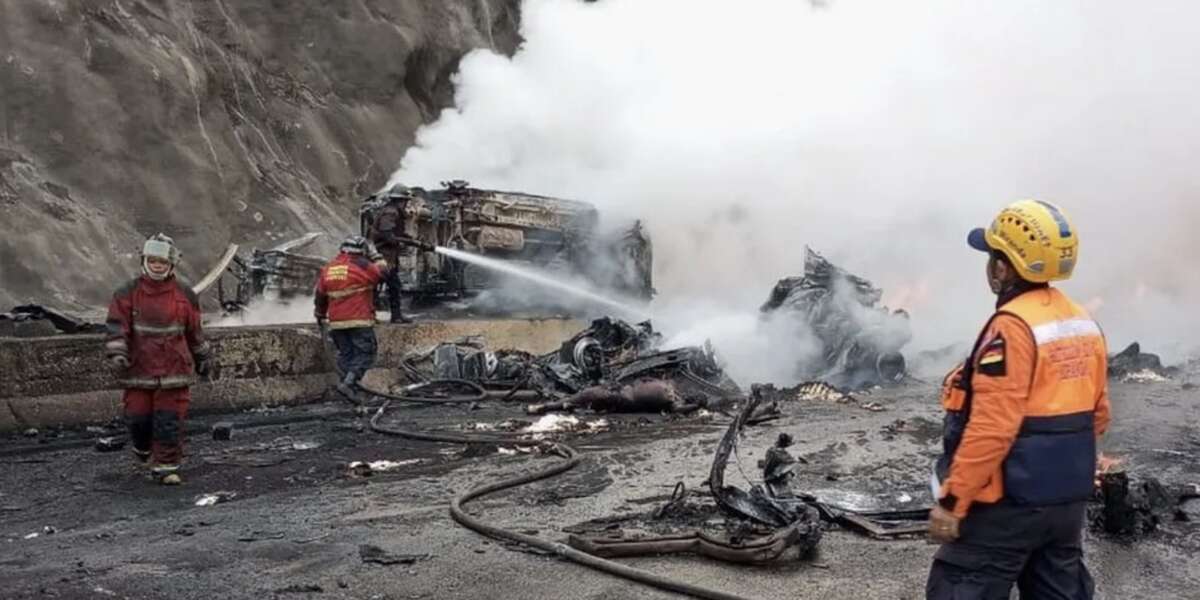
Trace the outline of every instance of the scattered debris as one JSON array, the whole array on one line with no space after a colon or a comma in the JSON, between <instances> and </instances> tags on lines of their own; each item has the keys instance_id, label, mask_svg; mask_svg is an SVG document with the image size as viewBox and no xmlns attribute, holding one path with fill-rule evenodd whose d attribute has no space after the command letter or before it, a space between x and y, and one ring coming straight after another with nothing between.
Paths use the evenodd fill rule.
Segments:
<instances>
[{"instance_id":1,"label":"scattered debris","mask_svg":"<svg viewBox=\"0 0 1200 600\"><path fill-rule=\"evenodd\" d=\"M195 500L195 506L204 507L213 506L217 504L227 502L233 499L237 496L237 492L225 491L220 491L204 495Z\"/></svg>"},{"instance_id":2,"label":"scattered debris","mask_svg":"<svg viewBox=\"0 0 1200 600\"><path fill-rule=\"evenodd\" d=\"M524 430L528 433L550 433L576 431L581 428L581 422L577 417L552 414L550 415L545 415Z\"/></svg>"},{"instance_id":3,"label":"scattered debris","mask_svg":"<svg viewBox=\"0 0 1200 600\"><path fill-rule=\"evenodd\" d=\"M1109 377L1118 379L1122 381L1138 383L1162 382L1177 376L1179 372L1178 367L1164 367L1159 356L1151 353L1142 353L1139 342L1134 342L1122 351L1109 357L1108 361Z\"/></svg>"},{"instance_id":4,"label":"scattered debris","mask_svg":"<svg viewBox=\"0 0 1200 600\"><path fill-rule=\"evenodd\" d=\"M1121 381L1132 383L1161 383L1169 381L1167 377L1149 369L1128 373L1121 377Z\"/></svg>"},{"instance_id":5,"label":"scattered debris","mask_svg":"<svg viewBox=\"0 0 1200 600\"><path fill-rule=\"evenodd\" d=\"M275 593L283 594L296 593L323 593L324 589L320 585L312 584L295 584L275 590Z\"/></svg>"},{"instance_id":6,"label":"scattered debris","mask_svg":"<svg viewBox=\"0 0 1200 600\"><path fill-rule=\"evenodd\" d=\"M587 388L564 401L527 405L526 412L532 415L539 415L551 411L564 411L571 412L581 409L587 409L600 413L643 413L658 414L662 413L689 414L707 406L709 398L703 394L682 399L672 381L657 379L644 379L628 385L606 386L595 386Z\"/></svg>"},{"instance_id":7,"label":"scattered debris","mask_svg":"<svg viewBox=\"0 0 1200 600\"><path fill-rule=\"evenodd\" d=\"M97 333L104 331L104 324L86 322L88 321L39 305L31 304L14 307L9 313L0 313L0 337L39 337L60 334L74 334Z\"/></svg>"},{"instance_id":8,"label":"scattered debris","mask_svg":"<svg viewBox=\"0 0 1200 600\"><path fill-rule=\"evenodd\" d=\"M368 544L359 545L359 552L361 560L365 563L372 563L382 565L395 565L399 564L410 565L420 561L432 558L432 554L401 554L391 553L377 546Z\"/></svg>"},{"instance_id":9,"label":"scattered debris","mask_svg":"<svg viewBox=\"0 0 1200 600\"><path fill-rule=\"evenodd\" d=\"M856 401L853 396L823 381L813 381L800 384L794 388L794 397L799 400L820 401L846 403Z\"/></svg>"},{"instance_id":10,"label":"scattered debris","mask_svg":"<svg viewBox=\"0 0 1200 600\"><path fill-rule=\"evenodd\" d=\"M94 446L97 451L102 452L112 452L120 450L125 447L128 440L124 437L102 437L97 439Z\"/></svg>"},{"instance_id":11,"label":"scattered debris","mask_svg":"<svg viewBox=\"0 0 1200 600\"><path fill-rule=\"evenodd\" d=\"M504 399L514 398L522 391L556 401L532 406L530 414L541 414L549 411L588 408L601 412L690 412L702 407L716 407L726 400L740 395L738 388L723 372L710 345L664 350L659 348L663 338L646 322L634 325L615 319L601 318L562 344L559 350L539 357L515 350L487 351L478 339L464 339L407 356L402 362L402 373L414 384L427 385L441 381L467 381L497 390L494 394Z\"/></svg>"},{"instance_id":12,"label":"scattered debris","mask_svg":"<svg viewBox=\"0 0 1200 600\"><path fill-rule=\"evenodd\" d=\"M1113 535L1143 535L1155 531L1160 523L1173 519L1179 500L1171 496L1160 482L1153 478L1132 479L1125 471L1115 470L1098 474L1099 483L1090 512L1090 520L1093 527Z\"/></svg>"},{"instance_id":13,"label":"scattered debris","mask_svg":"<svg viewBox=\"0 0 1200 600\"><path fill-rule=\"evenodd\" d=\"M282 532L273 532L253 531L247 534L244 534L238 537L236 541L247 543L268 540L278 540L286 538L286 534Z\"/></svg>"},{"instance_id":14,"label":"scattered debris","mask_svg":"<svg viewBox=\"0 0 1200 600\"><path fill-rule=\"evenodd\" d=\"M727 464L735 449L738 437L750 418L754 415L763 399L762 388L754 385L750 398L726 431L716 450L709 474L708 483L712 496L720 507L728 514L760 524L775 528L781 528L803 521L811 523L811 544L814 548L821 535L817 511L802 503L781 501L776 494L787 490L777 484L781 482L777 477L770 483L753 485L749 492L734 486L725 485L724 476ZM787 451L778 444L787 440L781 439L776 442L775 454ZM777 457L775 463L783 457Z\"/></svg>"},{"instance_id":15,"label":"scattered debris","mask_svg":"<svg viewBox=\"0 0 1200 600\"><path fill-rule=\"evenodd\" d=\"M211 431L212 439L216 441L228 441L232 439L234 430L234 423L226 421L222 421L214 424Z\"/></svg>"},{"instance_id":16,"label":"scattered debris","mask_svg":"<svg viewBox=\"0 0 1200 600\"><path fill-rule=\"evenodd\" d=\"M575 431L581 428L581 422L577 417L552 414L542 417L524 430L529 433L549 433L556 432Z\"/></svg>"},{"instance_id":17,"label":"scattered debris","mask_svg":"<svg viewBox=\"0 0 1200 600\"><path fill-rule=\"evenodd\" d=\"M760 310L771 318L790 317L800 336L813 336L824 346L818 360L806 359L796 366L799 379L826 380L836 386L857 389L871 385L894 383L904 378L906 371L906 362L900 350L912 337L908 314L902 310L891 311L878 305L883 293L868 281L841 269L810 248L806 248L804 275L780 280Z\"/></svg>"},{"instance_id":18,"label":"scattered debris","mask_svg":"<svg viewBox=\"0 0 1200 600\"><path fill-rule=\"evenodd\" d=\"M422 463L423 459L410 459L406 460L398 461L381 460L368 462L360 461L356 461L349 463L348 468L351 475L357 477L368 477L378 473L384 472L405 466Z\"/></svg>"},{"instance_id":19,"label":"scattered debris","mask_svg":"<svg viewBox=\"0 0 1200 600\"><path fill-rule=\"evenodd\" d=\"M40 531L31 533L22 537L26 540L31 540L36 538L42 535L51 535L57 533L58 530L54 527L49 525L45 525Z\"/></svg>"}]
</instances>

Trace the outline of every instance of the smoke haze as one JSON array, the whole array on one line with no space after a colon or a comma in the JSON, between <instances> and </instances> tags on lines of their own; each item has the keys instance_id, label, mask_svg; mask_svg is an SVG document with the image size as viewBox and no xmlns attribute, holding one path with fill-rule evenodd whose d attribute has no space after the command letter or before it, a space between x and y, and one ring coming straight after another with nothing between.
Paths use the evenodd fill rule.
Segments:
<instances>
[{"instance_id":1,"label":"smoke haze","mask_svg":"<svg viewBox=\"0 0 1200 600\"><path fill-rule=\"evenodd\" d=\"M820 10L800 0L602 0L594 4L563 0L525 0L522 20L523 47L511 58L480 50L465 57L456 78L456 107L423 129L392 180L428 186L449 178L466 178L472 185L576 198L596 204L608 216L643 219L655 242L656 322L680 340L711 336L722 354L752 357L773 351L808 351L768 336L755 312L779 277L802 273L805 243L886 290L885 304L910 310L915 337L908 351L931 348L972 338L993 305L983 275L983 257L965 247L966 230L983 225L1006 203L1031 196L1063 206L1081 233L1081 265L1065 290L1093 309L1115 350L1134 340L1174 361L1197 349L1194 308L1200 295L1200 270L1189 260L1200 255L1194 157L1200 154L1200 71L1193 64L1200 51L1200 4L1182 0L1138 4L1105 0L977 2L836 0ZM777 380L766 366L756 365L754 377Z\"/></svg>"}]
</instances>

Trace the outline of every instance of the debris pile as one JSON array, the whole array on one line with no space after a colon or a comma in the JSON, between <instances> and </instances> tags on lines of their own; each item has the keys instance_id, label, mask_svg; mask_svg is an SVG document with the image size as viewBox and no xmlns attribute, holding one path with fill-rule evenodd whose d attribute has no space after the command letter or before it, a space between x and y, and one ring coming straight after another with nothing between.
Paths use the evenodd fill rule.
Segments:
<instances>
[{"instance_id":1,"label":"debris pile","mask_svg":"<svg viewBox=\"0 0 1200 600\"><path fill-rule=\"evenodd\" d=\"M1132 536L1153 533L1161 523L1172 520L1180 503L1180 495L1171 493L1155 478L1131 478L1126 472L1117 470L1098 474L1099 483L1089 513L1089 517L1093 528L1115 535Z\"/></svg>"},{"instance_id":2,"label":"debris pile","mask_svg":"<svg viewBox=\"0 0 1200 600\"><path fill-rule=\"evenodd\" d=\"M806 360L797 366L796 376L803 380L825 380L837 386L855 389L900 381L906 373L906 362L900 350L912 337L908 314L902 310L892 311L878 305L883 292L866 280L841 269L810 248L806 248L805 275L779 280L760 310L771 317L782 315L793 318L799 335L810 335L820 342L822 349L818 360Z\"/></svg>"},{"instance_id":3,"label":"debris pile","mask_svg":"<svg viewBox=\"0 0 1200 600\"><path fill-rule=\"evenodd\" d=\"M92 323L85 320L41 305L30 304L14 307L9 313L0 313L0 337L39 337L55 335L60 333L73 334L100 333L104 331L104 324Z\"/></svg>"},{"instance_id":4,"label":"debris pile","mask_svg":"<svg viewBox=\"0 0 1200 600\"><path fill-rule=\"evenodd\" d=\"M1176 377L1179 373L1179 369L1175 367L1165 367L1158 355L1150 353L1142 353L1139 342L1134 342L1118 354L1110 356L1108 360L1109 377L1128 382L1144 383L1151 382L1162 382Z\"/></svg>"},{"instance_id":5,"label":"debris pile","mask_svg":"<svg viewBox=\"0 0 1200 600\"><path fill-rule=\"evenodd\" d=\"M527 413L537 415L559 411L591 410L602 413L690 413L702 408L715 408L740 394L739 388L725 375L710 346L661 350L662 338L647 321L634 325L607 317L594 320L590 327L564 342L558 350L539 357L517 350L488 351L479 339L465 339L439 345L425 352L411 355L403 359L401 369L408 380L417 384L437 380L465 380L492 389L506 390L513 396L522 391L548 401L528 406Z\"/></svg>"},{"instance_id":6,"label":"debris pile","mask_svg":"<svg viewBox=\"0 0 1200 600\"><path fill-rule=\"evenodd\" d=\"M219 302L226 313L237 313L256 300L284 300L311 295L317 277L326 260L320 257L301 254L297 251L312 244L324 234L310 233L299 238L291 240L267 250L253 249L248 257L233 255L220 267L235 280L231 289L226 289L224 277L219 277L216 282Z\"/></svg>"},{"instance_id":7,"label":"debris pile","mask_svg":"<svg viewBox=\"0 0 1200 600\"><path fill-rule=\"evenodd\" d=\"M725 471L745 427L777 418L779 397L795 396L802 386L780 391L771 386L753 386L751 397L740 409L717 447L707 480L708 494L690 493L681 481L666 502L650 512L597 519L567 528L571 547L605 558L681 553L694 553L724 561L743 564L763 564L781 560L788 556L808 557L817 546L823 534L823 522L839 524L878 538L925 534L928 510L863 512L825 503L810 494L798 493L792 489L796 467L807 462L788 451L795 441L790 434L780 433L759 464L762 480L746 489L725 483Z\"/></svg>"}]
</instances>

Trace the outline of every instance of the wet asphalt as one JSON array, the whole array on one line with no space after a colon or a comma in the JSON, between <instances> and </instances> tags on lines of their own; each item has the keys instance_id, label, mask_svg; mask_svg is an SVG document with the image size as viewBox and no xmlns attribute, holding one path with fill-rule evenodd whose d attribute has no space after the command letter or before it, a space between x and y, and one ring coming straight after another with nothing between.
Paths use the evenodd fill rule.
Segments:
<instances>
[{"instance_id":1,"label":"wet asphalt","mask_svg":"<svg viewBox=\"0 0 1200 600\"><path fill-rule=\"evenodd\" d=\"M514 474L559 458L404 440L372 433L344 406L318 405L284 412L198 417L192 422L202 427L218 419L248 420L303 415L319 420L254 428L239 427L229 442L192 435L183 487L165 488L150 483L125 452L99 453L88 447L53 450L59 444L100 435L81 431L0 441L0 452L43 442L41 450L0 459L0 598L177 598L516 599L520 598L649 599L677 597L480 536L453 523L446 508L451 497L475 485ZM896 389L879 390L851 404L809 399L785 402L782 419L748 429L728 470L726 482L743 486L757 477L757 462L782 430L796 437L793 453L808 461L798 469L795 487L841 503L898 508L928 505L928 466L938 449L939 417L933 385L914 382ZM611 430L563 437L586 456L579 467L564 475L469 504L472 513L529 534L563 541L563 528L594 518L644 511L681 481L691 489L703 488L716 445L730 420L721 413L679 418L631 415L608 417ZM688 555L621 560L625 564L756 599L920 599L934 547L919 538L881 541L831 527L814 556L763 567L736 566ZM1200 393L1175 382L1113 385L1114 427L1103 446L1132 474L1158 477L1172 485L1200 483ZM1138 540L1119 540L1088 532L1087 559L1098 582L1098 599L1200 598L1200 524L1170 521L1159 532ZM515 405L487 405L481 408L403 408L389 412L388 422L443 429L530 419ZM409 564L379 565L361 560L363 544L415 559ZM349 462L381 460L407 463L364 478L351 472ZM220 491L232 493L225 502L197 507L199 498Z\"/></svg>"}]
</instances>

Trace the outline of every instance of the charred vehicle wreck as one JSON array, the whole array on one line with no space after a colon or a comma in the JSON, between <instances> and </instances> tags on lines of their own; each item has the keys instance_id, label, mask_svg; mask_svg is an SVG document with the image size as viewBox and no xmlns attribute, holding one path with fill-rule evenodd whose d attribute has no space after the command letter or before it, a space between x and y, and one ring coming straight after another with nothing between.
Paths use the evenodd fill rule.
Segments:
<instances>
[{"instance_id":1,"label":"charred vehicle wreck","mask_svg":"<svg viewBox=\"0 0 1200 600\"><path fill-rule=\"evenodd\" d=\"M360 228L365 237L380 210L393 203L401 210L404 235L426 246L451 248L582 281L597 290L628 298L649 300L654 292L651 279L652 243L640 223L612 232L602 232L598 211L590 203L522 193L472 188L466 181L449 181L438 189L409 188L398 184L365 199L360 210ZM418 247L406 248L397 260L404 292L421 305L448 299L474 298L504 286L504 275Z\"/></svg>"},{"instance_id":2,"label":"charred vehicle wreck","mask_svg":"<svg viewBox=\"0 0 1200 600\"><path fill-rule=\"evenodd\" d=\"M810 248L806 248L804 275L780 280L760 309L766 318L780 320L783 326L796 328L798 336L816 338L823 348L816 360L805 360L798 364L796 376L800 380L821 380L842 388L855 389L900 381L906 374L906 360L899 350L912 339L908 313L902 310L891 311L879 305L883 292L869 281L841 269Z\"/></svg>"},{"instance_id":3,"label":"charred vehicle wreck","mask_svg":"<svg viewBox=\"0 0 1200 600\"><path fill-rule=\"evenodd\" d=\"M742 393L736 384L725 374L710 346L662 349L662 337L646 322L635 325L606 317L594 320L589 327L567 340L557 350L538 357L519 350L487 351L478 340L467 339L446 343L408 355L401 363L404 382L391 389L391 397L400 400L435 389L451 387L498 391L508 399L535 399L540 402L526 406L526 414L588 410L599 413L664 413L687 414L703 408L719 410Z\"/></svg>"},{"instance_id":4,"label":"charred vehicle wreck","mask_svg":"<svg viewBox=\"0 0 1200 600\"><path fill-rule=\"evenodd\" d=\"M649 301L655 292L652 283L653 248L649 237L640 222L611 231L602 230L598 209L584 202L520 193L471 188L465 181L453 181L433 190L398 185L365 198L359 210L359 232L366 237L382 208L395 205L401 213L403 235L417 243L401 250L395 260L403 294L420 306L441 306L465 300L480 312L504 314L529 309L555 309L559 314L572 312L571 305L549 296L531 299L527 285L514 286L504 273L459 261L432 250L437 247L453 249L523 267L625 299ZM259 300L284 301L311 296L317 274L327 257L314 256L309 248L322 234L312 233L265 250L255 248L248 254L239 254L233 244L200 289L215 285L222 308L234 313Z\"/></svg>"}]
</instances>

